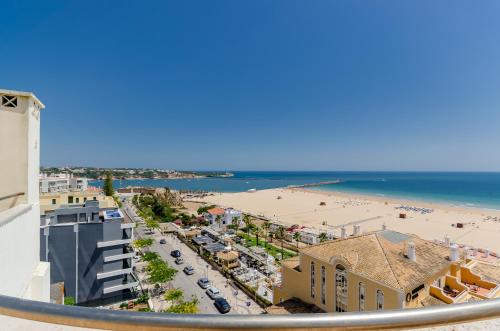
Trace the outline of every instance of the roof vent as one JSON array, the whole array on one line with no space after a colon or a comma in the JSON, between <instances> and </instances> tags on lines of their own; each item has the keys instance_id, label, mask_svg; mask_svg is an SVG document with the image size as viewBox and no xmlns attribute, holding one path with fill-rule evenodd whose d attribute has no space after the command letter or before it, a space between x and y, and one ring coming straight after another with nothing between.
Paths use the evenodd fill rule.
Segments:
<instances>
[{"instance_id":1,"label":"roof vent","mask_svg":"<svg viewBox=\"0 0 500 331\"><path fill-rule=\"evenodd\" d=\"M415 262L416 260L416 247L414 242L409 242L407 248L407 258L410 260Z\"/></svg>"},{"instance_id":2,"label":"roof vent","mask_svg":"<svg viewBox=\"0 0 500 331\"><path fill-rule=\"evenodd\" d=\"M384 222L382 225L382 230L384 230L384 232L387 228L386 224Z\"/></svg>"},{"instance_id":3,"label":"roof vent","mask_svg":"<svg viewBox=\"0 0 500 331\"><path fill-rule=\"evenodd\" d=\"M17 107L17 96L7 95L2 95L1 101L1 105L4 107L14 108Z\"/></svg>"},{"instance_id":4,"label":"roof vent","mask_svg":"<svg viewBox=\"0 0 500 331\"><path fill-rule=\"evenodd\" d=\"M341 239L345 239L347 236L346 228L344 227L342 227L341 230Z\"/></svg>"},{"instance_id":5,"label":"roof vent","mask_svg":"<svg viewBox=\"0 0 500 331\"><path fill-rule=\"evenodd\" d=\"M455 244L451 244L450 247L450 253L449 260L453 262L458 260L459 258L458 246Z\"/></svg>"},{"instance_id":6,"label":"roof vent","mask_svg":"<svg viewBox=\"0 0 500 331\"><path fill-rule=\"evenodd\" d=\"M484 253L483 257L486 258L488 258L490 255L490 250L488 249L487 248L484 252Z\"/></svg>"}]
</instances>

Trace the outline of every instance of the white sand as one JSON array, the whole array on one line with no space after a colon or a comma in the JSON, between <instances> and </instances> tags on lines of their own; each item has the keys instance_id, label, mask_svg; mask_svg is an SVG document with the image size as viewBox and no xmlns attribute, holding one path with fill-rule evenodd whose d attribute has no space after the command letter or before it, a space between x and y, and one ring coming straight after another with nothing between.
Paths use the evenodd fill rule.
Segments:
<instances>
[{"instance_id":1,"label":"white sand","mask_svg":"<svg viewBox=\"0 0 500 331\"><path fill-rule=\"evenodd\" d=\"M299 224L320 230L334 231L335 235L340 236L340 225L360 221L362 232L377 230L381 229L384 224L390 229L405 233L415 234L425 239L443 241L446 234L454 242L476 248L489 249L500 254L500 210L494 210L443 205L421 202L391 199L372 196L354 195L342 193L301 189L272 189L258 191L254 193L224 193L206 197L198 200L219 205L225 207L232 207L239 210L256 215L261 215L284 224ZM435 211L427 215L416 212L401 211L394 208L401 205L407 205L417 207L431 208ZM499 221L484 220L487 216L498 217ZM407 213L407 219L399 219L399 212ZM346 227L349 235L353 232L353 227L351 223ZM464 228L453 227L457 222L464 223ZM321 201L326 202L326 206L320 206ZM324 221L328 225L321 225ZM281 195L281 199L276 198Z\"/></svg>"}]
</instances>

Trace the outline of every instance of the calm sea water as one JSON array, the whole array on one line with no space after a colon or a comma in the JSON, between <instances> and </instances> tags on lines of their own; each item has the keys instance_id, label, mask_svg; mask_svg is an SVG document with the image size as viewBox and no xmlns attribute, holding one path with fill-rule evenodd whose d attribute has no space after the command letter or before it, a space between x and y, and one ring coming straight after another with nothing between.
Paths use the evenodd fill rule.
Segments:
<instances>
[{"instance_id":1,"label":"calm sea water","mask_svg":"<svg viewBox=\"0 0 500 331\"><path fill-rule=\"evenodd\" d=\"M341 180L341 183L318 186L311 189L337 191L351 193L358 193L435 202L500 209L500 173L487 173L405 172L234 172L235 176L227 178L182 179L166 180L127 180L115 181L115 187L138 186L167 187L177 190L199 190L225 192L239 192L251 189L266 189L337 180ZM102 186L102 182L96 181L91 185Z\"/></svg>"}]
</instances>

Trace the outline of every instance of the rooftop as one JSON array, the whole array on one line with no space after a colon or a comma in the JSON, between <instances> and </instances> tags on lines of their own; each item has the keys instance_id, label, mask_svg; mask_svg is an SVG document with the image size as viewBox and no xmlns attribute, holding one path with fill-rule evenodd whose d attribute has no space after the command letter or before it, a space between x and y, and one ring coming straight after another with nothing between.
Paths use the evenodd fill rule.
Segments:
<instances>
[{"instance_id":1,"label":"rooftop","mask_svg":"<svg viewBox=\"0 0 500 331\"><path fill-rule=\"evenodd\" d=\"M389 230L385 230L311 246L301 249L301 254L306 254L329 263L333 260L344 265L351 271L382 283L388 286L406 291L414 288L425 282L431 276L445 269L450 265L449 256L449 249L438 244L425 240L413 235L409 235ZM405 254L409 242L415 243L416 261L409 260Z\"/></svg>"},{"instance_id":2,"label":"rooftop","mask_svg":"<svg viewBox=\"0 0 500 331\"><path fill-rule=\"evenodd\" d=\"M214 208L207 210L208 213L212 215L224 215L225 211L224 209L216 207L217 208Z\"/></svg>"},{"instance_id":3,"label":"rooftop","mask_svg":"<svg viewBox=\"0 0 500 331\"><path fill-rule=\"evenodd\" d=\"M32 92L20 91L12 90L0 89L0 94L15 95L19 96L30 97L34 99L39 105L42 109L46 107L45 106Z\"/></svg>"}]
</instances>

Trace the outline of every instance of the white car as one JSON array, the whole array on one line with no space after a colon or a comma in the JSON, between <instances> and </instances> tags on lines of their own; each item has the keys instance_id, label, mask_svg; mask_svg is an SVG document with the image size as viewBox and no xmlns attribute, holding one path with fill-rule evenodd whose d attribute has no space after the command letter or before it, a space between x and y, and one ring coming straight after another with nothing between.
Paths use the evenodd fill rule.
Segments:
<instances>
[{"instance_id":1,"label":"white car","mask_svg":"<svg viewBox=\"0 0 500 331\"><path fill-rule=\"evenodd\" d=\"M212 299L215 299L221 296L221 294L219 290L215 287L210 287L210 288L206 290L207 295Z\"/></svg>"}]
</instances>

